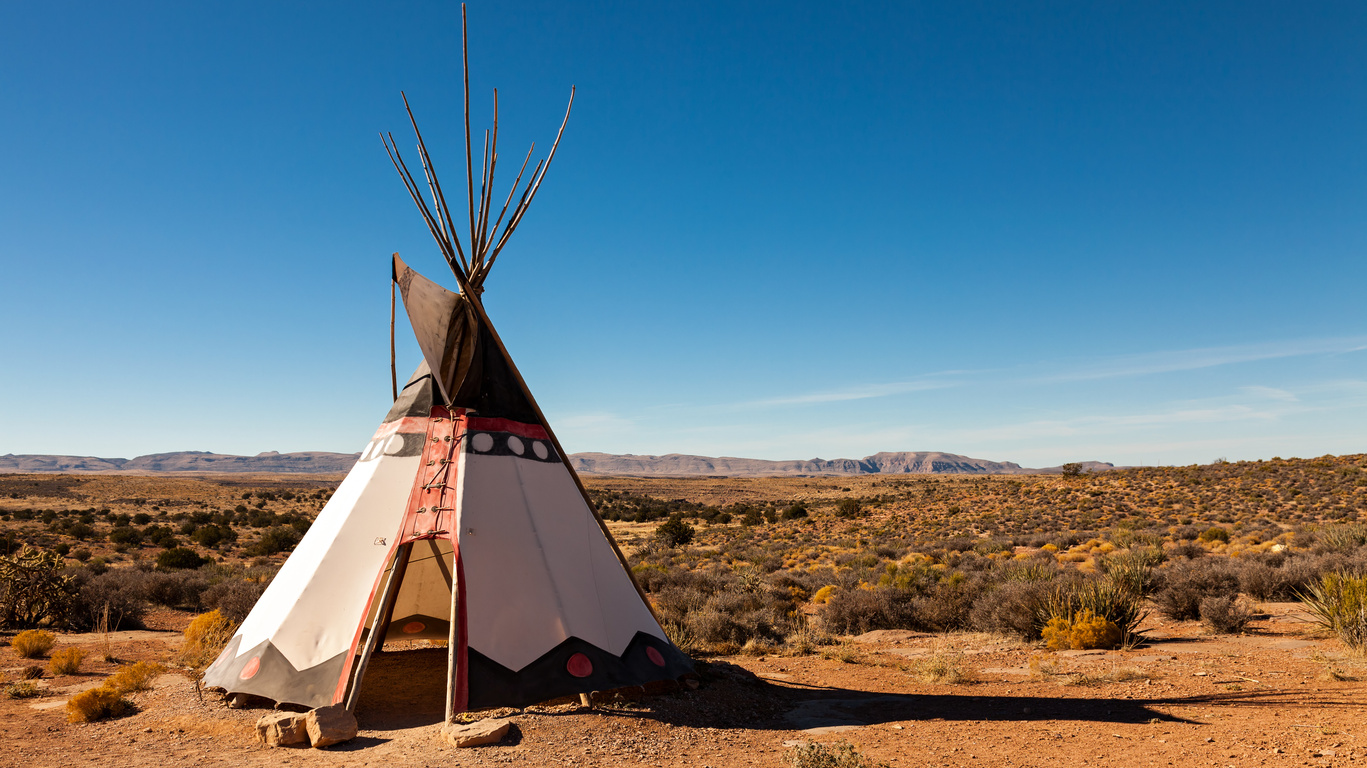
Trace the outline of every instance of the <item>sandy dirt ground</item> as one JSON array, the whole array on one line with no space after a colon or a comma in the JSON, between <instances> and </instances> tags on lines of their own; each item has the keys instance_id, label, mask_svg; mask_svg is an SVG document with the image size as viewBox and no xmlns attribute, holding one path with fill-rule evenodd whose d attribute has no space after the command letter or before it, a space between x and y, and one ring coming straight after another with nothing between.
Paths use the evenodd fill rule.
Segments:
<instances>
[{"instance_id":1,"label":"sandy dirt ground","mask_svg":"<svg viewBox=\"0 0 1367 768\"><path fill-rule=\"evenodd\" d=\"M659 766L785 766L796 743L848 741L867 757L897 766L1250 766L1351 765L1367 763L1367 663L1310 629L1294 604L1271 604L1245 635L1212 637L1197 623L1148 621L1148 643L1129 651L1055 651L995 636L879 631L801 657L725 657L699 661L699 686L653 695L599 695L591 711L574 704L501 711L516 724L502 744L457 750L439 740L445 650L390 651L375 657L357 711L362 730L356 740L326 749L268 748L253 741L253 724L264 710L233 710L183 674L169 673L151 691L136 695L136 714L96 724L68 724L63 707L67 696L97 684L118 665L104 661L101 636L64 635L59 643L87 646L93 655L79 675L40 678L42 697L0 701L0 767L125 766L132 768L203 768L207 766L424 766L472 765ZM180 635L168 628L114 634L108 650L119 661L169 657ZM932 666L955 668L973 679L957 684L927 682L921 671ZM27 663L0 648L0 668L11 681Z\"/></svg>"}]
</instances>

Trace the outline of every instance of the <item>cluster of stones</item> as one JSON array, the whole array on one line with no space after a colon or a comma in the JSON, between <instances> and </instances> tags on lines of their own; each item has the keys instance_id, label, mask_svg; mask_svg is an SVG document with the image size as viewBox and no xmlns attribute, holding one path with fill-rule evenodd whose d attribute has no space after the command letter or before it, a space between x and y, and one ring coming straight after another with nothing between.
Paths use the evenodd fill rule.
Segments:
<instances>
[{"instance_id":1,"label":"cluster of stones","mask_svg":"<svg viewBox=\"0 0 1367 768\"><path fill-rule=\"evenodd\" d=\"M271 747L306 745L319 748L347 741L357 736L358 728L356 718L341 704L311 710L306 713L272 712L261 717L256 724L257 739ZM505 719L486 719L473 723L450 723L444 726L441 733L443 739L453 747L462 748L497 743L509 733L512 722Z\"/></svg>"},{"instance_id":2,"label":"cluster of stones","mask_svg":"<svg viewBox=\"0 0 1367 768\"><path fill-rule=\"evenodd\" d=\"M310 744L313 748L320 748L347 741L357 736L358 727L355 717L342 705L333 705L312 710L306 713L282 712L272 712L260 718L256 725L257 738L270 747Z\"/></svg>"}]
</instances>

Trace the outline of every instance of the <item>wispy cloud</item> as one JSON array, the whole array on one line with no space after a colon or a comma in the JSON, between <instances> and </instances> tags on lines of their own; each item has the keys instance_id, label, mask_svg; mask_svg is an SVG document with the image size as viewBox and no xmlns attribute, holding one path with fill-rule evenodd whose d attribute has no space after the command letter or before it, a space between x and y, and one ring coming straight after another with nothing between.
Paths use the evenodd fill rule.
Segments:
<instances>
[{"instance_id":1,"label":"wispy cloud","mask_svg":"<svg viewBox=\"0 0 1367 768\"><path fill-rule=\"evenodd\" d=\"M743 401L717 406L722 410L737 408L805 406L891 397L910 393L985 385L1051 384L1122 378L1131 378L1300 356L1344 354L1367 350L1367 336L1324 339L1306 339L1283 342L1176 350L1095 358L1084 362L1064 363L1039 362L1010 369L948 370L928 374L906 381L862 384L839 389L824 390ZM1250 386L1245 391L1262 399L1296 400L1288 391L1268 387Z\"/></svg>"},{"instance_id":2,"label":"wispy cloud","mask_svg":"<svg viewBox=\"0 0 1367 768\"><path fill-rule=\"evenodd\" d=\"M738 405L751 406L761 406L808 405L886 397L914 392L951 388L958 383L947 381L917 380L911 381L873 384L841 390L819 392L749 401Z\"/></svg>"},{"instance_id":3,"label":"wispy cloud","mask_svg":"<svg viewBox=\"0 0 1367 768\"><path fill-rule=\"evenodd\" d=\"M1285 402L1298 402L1299 398L1293 393L1283 389L1256 385L1240 387L1240 390L1246 394L1261 399L1282 401Z\"/></svg>"},{"instance_id":4,"label":"wispy cloud","mask_svg":"<svg viewBox=\"0 0 1367 768\"><path fill-rule=\"evenodd\" d=\"M619 435L630 432L636 427L636 422L632 419L613 413L604 411L595 411L570 414L556 418L554 423L558 430L573 431L581 435L593 436L605 434Z\"/></svg>"},{"instance_id":5,"label":"wispy cloud","mask_svg":"<svg viewBox=\"0 0 1367 768\"><path fill-rule=\"evenodd\" d=\"M1354 337L1323 339L1306 339L1258 344L1162 351L1105 358L1038 378L1038 382L1060 382L1143 376L1216 367L1226 365L1302 356L1340 354L1367 349L1367 337Z\"/></svg>"}]
</instances>

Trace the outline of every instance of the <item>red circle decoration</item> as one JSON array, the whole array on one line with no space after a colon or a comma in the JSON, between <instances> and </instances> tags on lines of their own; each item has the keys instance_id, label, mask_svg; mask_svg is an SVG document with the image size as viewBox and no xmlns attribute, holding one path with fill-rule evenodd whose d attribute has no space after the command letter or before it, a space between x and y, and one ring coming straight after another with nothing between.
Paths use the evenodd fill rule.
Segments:
<instances>
[{"instance_id":1,"label":"red circle decoration","mask_svg":"<svg viewBox=\"0 0 1367 768\"><path fill-rule=\"evenodd\" d=\"M255 676L258 672L260 668L260 657L252 657L243 668L239 675L240 680L246 680Z\"/></svg>"},{"instance_id":2,"label":"red circle decoration","mask_svg":"<svg viewBox=\"0 0 1367 768\"><path fill-rule=\"evenodd\" d=\"M574 653L568 660L566 666L567 671L572 675L579 678L583 678L592 674L593 670L593 666L591 661L584 653Z\"/></svg>"},{"instance_id":3,"label":"red circle decoration","mask_svg":"<svg viewBox=\"0 0 1367 768\"><path fill-rule=\"evenodd\" d=\"M414 634L423 631L425 628L425 623L418 621L412 621L402 626L402 632L406 634Z\"/></svg>"},{"instance_id":4,"label":"red circle decoration","mask_svg":"<svg viewBox=\"0 0 1367 768\"><path fill-rule=\"evenodd\" d=\"M656 649L652 647L647 647L646 654L650 661L656 665L661 667L665 666L665 661L661 653Z\"/></svg>"}]
</instances>

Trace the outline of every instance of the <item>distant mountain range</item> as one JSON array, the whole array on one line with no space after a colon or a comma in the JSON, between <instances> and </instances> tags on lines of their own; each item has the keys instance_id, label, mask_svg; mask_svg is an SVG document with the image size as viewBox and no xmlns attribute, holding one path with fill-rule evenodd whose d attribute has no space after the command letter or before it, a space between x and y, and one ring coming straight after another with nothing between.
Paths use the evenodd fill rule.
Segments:
<instances>
[{"instance_id":1,"label":"distant mountain range","mask_svg":"<svg viewBox=\"0 0 1367 768\"><path fill-rule=\"evenodd\" d=\"M1013 462L998 462L939 452L882 452L860 459L821 459L778 461L729 457L713 457L673 454L661 456L614 455L598 453L571 454L571 461L578 472L615 475L686 476L790 476L900 474L1033 474L1062 472L1061 466L1039 469L1025 468ZM1089 472L1115 468L1111 463L1089 461L1080 463Z\"/></svg>"},{"instance_id":2,"label":"distant mountain range","mask_svg":"<svg viewBox=\"0 0 1367 768\"><path fill-rule=\"evenodd\" d=\"M662 456L591 453L571 454L570 459L576 471L593 474L663 476L788 476L902 474L1032 474L1061 472L1061 467L1031 469L1012 462L999 462L940 452L882 452L859 459L818 459L784 461L671 454ZM300 452L292 453L265 452L252 457L189 451L140 456L133 459L48 455L0 455L0 472L37 473L116 473L137 474L160 473L346 473L359 458L359 453ZM1081 462L1086 471L1099 471L1114 468L1109 462Z\"/></svg>"},{"instance_id":3,"label":"distant mountain range","mask_svg":"<svg viewBox=\"0 0 1367 768\"><path fill-rule=\"evenodd\" d=\"M139 456L133 459L48 455L0 455L0 472L97 473L121 472L132 474L180 472L201 473L236 473L253 472L276 473L346 473L358 459L361 453L300 452L294 453L263 452L255 456L238 456L196 451L186 451Z\"/></svg>"}]
</instances>

